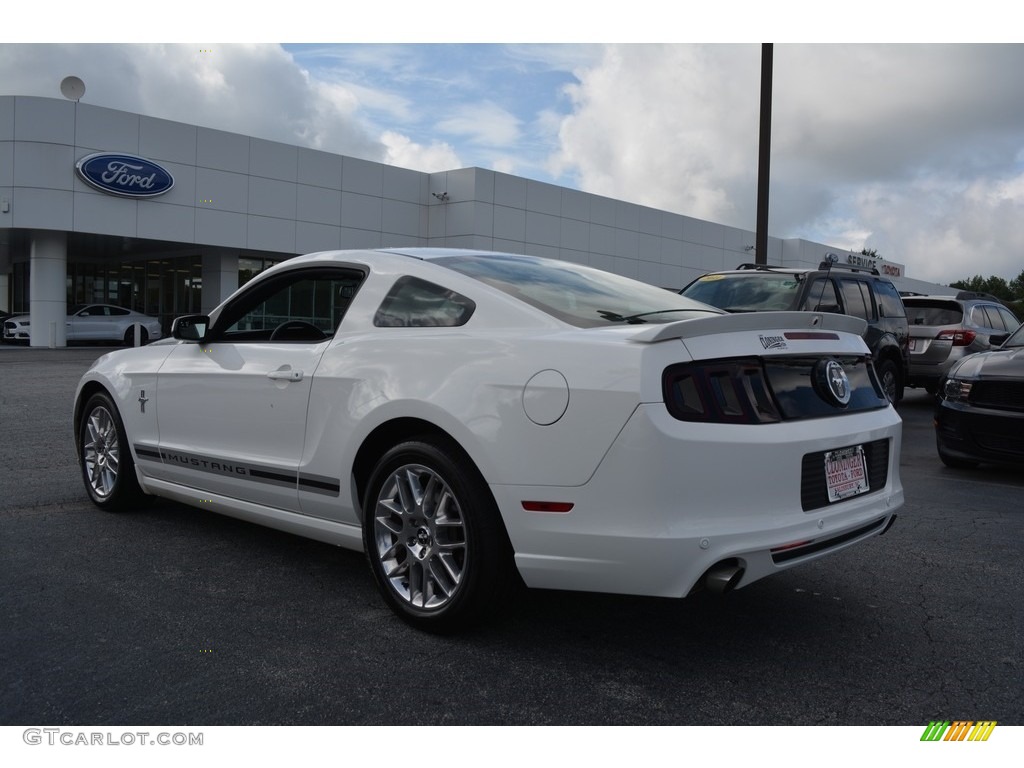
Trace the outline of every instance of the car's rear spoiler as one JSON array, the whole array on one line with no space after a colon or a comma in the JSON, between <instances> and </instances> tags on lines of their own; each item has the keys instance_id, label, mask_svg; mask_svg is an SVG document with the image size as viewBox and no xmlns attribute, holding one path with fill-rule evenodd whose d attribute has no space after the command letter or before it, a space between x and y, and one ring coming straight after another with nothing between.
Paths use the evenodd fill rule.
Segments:
<instances>
[{"instance_id":1,"label":"car's rear spoiler","mask_svg":"<svg viewBox=\"0 0 1024 768\"><path fill-rule=\"evenodd\" d=\"M666 324L652 325L637 332L630 339L641 342L656 342L671 339L683 339L718 334L737 332L763 332L773 330L802 330L817 331L822 330L846 332L862 336L867 328L866 320L845 315L817 312L781 311L777 312L756 312L732 314L678 321Z\"/></svg>"}]
</instances>

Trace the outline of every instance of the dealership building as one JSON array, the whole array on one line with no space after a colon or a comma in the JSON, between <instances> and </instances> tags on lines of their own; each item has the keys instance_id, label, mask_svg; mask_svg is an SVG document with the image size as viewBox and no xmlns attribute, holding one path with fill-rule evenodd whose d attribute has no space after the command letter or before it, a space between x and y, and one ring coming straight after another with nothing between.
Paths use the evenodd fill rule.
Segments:
<instances>
[{"instance_id":1,"label":"dealership building","mask_svg":"<svg viewBox=\"0 0 1024 768\"><path fill-rule=\"evenodd\" d=\"M589 265L676 290L705 272L753 261L754 232L480 168L426 173L292 145L56 98L0 96L0 309L31 315L31 346L65 346L65 314L70 304L111 303L160 318L166 331L175 315L209 311L252 275L291 256L320 250L409 246L438 246L520 252ZM767 263L787 267L817 266L828 253L837 253L840 263L866 261L863 256L807 240L769 238ZM951 289L907 278L902 264L872 258L871 263L903 289L926 293L953 293Z\"/></svg>"}]
</instances>

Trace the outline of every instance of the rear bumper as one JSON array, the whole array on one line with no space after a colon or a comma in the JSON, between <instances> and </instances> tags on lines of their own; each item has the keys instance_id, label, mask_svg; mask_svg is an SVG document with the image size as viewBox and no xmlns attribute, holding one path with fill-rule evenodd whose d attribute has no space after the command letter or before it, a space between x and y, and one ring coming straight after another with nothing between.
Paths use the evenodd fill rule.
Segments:
<instances>
[{"instance_id":1,"label":"rear bumper","mask_svg":"<svg viewBox=\"0 0 1024 768\"><path fill-rule=\"evenodd\" d=\"M537 587L674 597L687 595L713 565L733 558L743 570L740 587L789 567L818 558L884 531L904 499L899 474L901 421L891 408L848 416L771 425L702 425L675 421L660 404L639 407L589 482L579 487L492 486L516 553L516 563L527 585ZM863 494L805 512L800 493L805 455L880 441L888 442L887 481ZM524 512L523 500L565 501L575 505L568 514Z\"/></svg>"},{"instance_id":2,"label":"rear bumper","mask_svg":"<svg viewBox=\"0 0 1024 768\"><path fill-rule=\"evenodd\" d=\"M908 385L913 387L928 386L936 386L944 377L955 361L949 360L938 363L929 363L915 362L912 357L908 372Z\"/></svg>"}]
</instances>

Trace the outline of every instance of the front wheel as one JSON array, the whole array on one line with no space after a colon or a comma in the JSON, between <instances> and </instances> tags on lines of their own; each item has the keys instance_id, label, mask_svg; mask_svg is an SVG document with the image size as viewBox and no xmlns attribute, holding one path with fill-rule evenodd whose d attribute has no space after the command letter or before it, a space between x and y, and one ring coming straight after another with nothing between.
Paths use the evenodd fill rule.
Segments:
<instances>
[{"instance_id":1,"label":"front wheel","mask_svg":"<svg viewBox=\"0 0 1024 768\"><path fill-rule=\"evenodd\" d=\"M363 539L371 570L385 602L406 622L421 629L436 632L448 632L472 624L504 607L514 582L511 547L490 490L468 458L452 442L429 437L399 443L384 454L375 467L365 493Z\"/></svg>"},{"instance_id":2,"label":"front wheel","mask_svg":"<svg viewBox=\"0 0 1024 768\"><path fill-rule=\"evenodd\" d=\"M80 465L86 489L93 502L101 508L110 511L122 511L139 503L143 495L138 483L127 437L116 407L110 397L105 392L98 392L89 398L83 410L78 432Z\"/></svg>"}]
</instances>

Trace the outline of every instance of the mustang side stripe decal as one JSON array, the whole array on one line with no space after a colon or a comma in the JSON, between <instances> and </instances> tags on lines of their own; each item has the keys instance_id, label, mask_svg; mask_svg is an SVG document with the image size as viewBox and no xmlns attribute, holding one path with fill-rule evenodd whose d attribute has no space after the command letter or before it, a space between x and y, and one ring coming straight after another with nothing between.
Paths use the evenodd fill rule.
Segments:
<instances>
[{"instance_id":1,"label":"mustang side stripe decal","mask_svg":"<svg viewBox=\"0 0 1024 768\"><path fill-rule=\"evenodd\" d=\"M297 486L302 491L335 496L340 495L340 483L332 478L316 475L295 474L278 468L232 462L208 456L175 450L169 450L143 444L135 444L134 448L137 456L140 460L171 464L198 471L283 486Z\"/></svg>"},{"instance_id":2,"label":"mustang side stripe decal","mask_svg":"<svg viewBox=\"0 0 1024 768\"><path fill-rule=\"evenodd\" d=\"M299 482L300 490L336 496L340 494L340 483L336 480L332 478L314 475L304 475L300 473L299 478Z\"/></svg>"}]
</instances>

